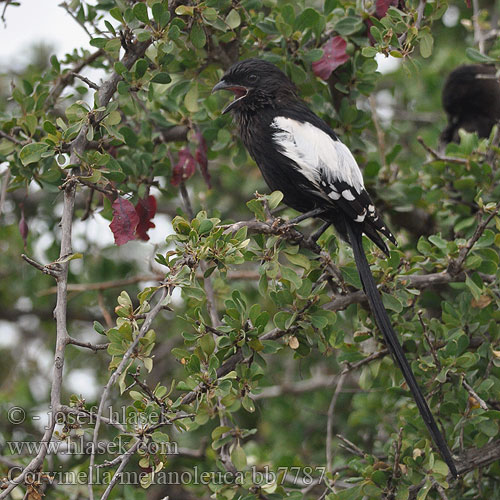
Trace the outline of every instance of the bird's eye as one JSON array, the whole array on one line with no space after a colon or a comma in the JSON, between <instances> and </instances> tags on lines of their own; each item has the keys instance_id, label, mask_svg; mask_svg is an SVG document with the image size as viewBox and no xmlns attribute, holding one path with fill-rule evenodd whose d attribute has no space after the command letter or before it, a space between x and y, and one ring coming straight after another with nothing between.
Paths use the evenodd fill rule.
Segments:
<instances>
[{"instance_id":1,"label":"bird's eye","mask_svg":"<svg viewBox=\"0 0 500 500\"><path fill-rule=\"evenodd\" d=\"M256 83L258 80L258 76L255 74L251 74L250 76L249 74L248 81L251 83Z\"/></svg>"}]
</instances>

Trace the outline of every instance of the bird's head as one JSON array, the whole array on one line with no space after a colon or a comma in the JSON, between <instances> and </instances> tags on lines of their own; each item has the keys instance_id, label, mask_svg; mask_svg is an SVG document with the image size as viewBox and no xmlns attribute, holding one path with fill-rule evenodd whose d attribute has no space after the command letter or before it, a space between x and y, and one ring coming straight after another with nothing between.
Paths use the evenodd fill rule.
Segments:
<instances>
[{"instance_id":1,"label":"bird's head","mask_svg":"<svg viewBox=\"0 0 500 500\"><path fill-rule=\"evenodd\" d=\"M224 108L223 113L233 110L237 111L254 110L269 106L275 106L289 98L296 99L296 88L290 80L278 67L271 63L263 60L253 58L238 62L231 67L214 87L212 91L227 90L234 92L235 98L229 105Z\"/></svg>"}]
</instances>

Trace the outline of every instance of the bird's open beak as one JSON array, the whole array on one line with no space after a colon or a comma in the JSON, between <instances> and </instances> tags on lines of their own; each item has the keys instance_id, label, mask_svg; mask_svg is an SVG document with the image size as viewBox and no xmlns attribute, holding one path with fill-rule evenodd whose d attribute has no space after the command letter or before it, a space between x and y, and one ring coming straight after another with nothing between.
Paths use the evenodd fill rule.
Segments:
<instances>
[{"instance_id":1,"label":"bird's open beak","mask_svg":"<svg viewBox=\"0 0 500 500\"><path fill-rule=\"evenodd\" d=\"M213 87L212 92L213 93L220 90L228 90L233 92L236 98L231 102L223 109L222 114L224 114L231 110L237 102L245 97L248 93L249 89L243 86L231 84L223 80L221 80Z\"/></svg>"}]
</instances>

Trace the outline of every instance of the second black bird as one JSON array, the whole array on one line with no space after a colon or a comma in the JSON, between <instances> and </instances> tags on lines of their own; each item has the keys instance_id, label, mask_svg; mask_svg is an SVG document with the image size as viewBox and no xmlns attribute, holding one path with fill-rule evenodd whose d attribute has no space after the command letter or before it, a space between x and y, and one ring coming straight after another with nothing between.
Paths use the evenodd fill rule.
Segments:
<instances>
[{"instance_id":1,"label":"second black bird","mask_svg":"<svg viewBox=\"0 0 500 500\"><path fill-rule=\"evenodd\" d=\"M411 391L421 415L435 443L454 477L457 472L448 446L437 426L413 374L383 304L363 249L362 234L366 234L384 253L388 254L388 248L381 235L396 243L394 237L383 221L365 189L362 174L352 154L327 124L310 110L298 96L296 87L281 70L271 63L257 59L248 59L232 66L213 90L231 90L236 97L223 111L233 113L243 142L260 169L269 189L282 191L286 204L300 212L317 216L334 226L343 239L351 244L359 274L371 309L387 344Z\"/></svg>"}]
</instances>

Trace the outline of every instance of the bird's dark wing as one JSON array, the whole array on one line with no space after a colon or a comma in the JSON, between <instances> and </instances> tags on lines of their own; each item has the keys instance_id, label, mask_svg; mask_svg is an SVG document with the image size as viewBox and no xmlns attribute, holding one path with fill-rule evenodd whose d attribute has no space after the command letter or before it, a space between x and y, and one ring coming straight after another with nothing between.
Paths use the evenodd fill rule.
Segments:
<instances>
[{"instance_id":1,"label":"bird's dark wing","mask_svg":"<svg viewBox=\"0 0 500 500\"><path fill-rule=\"evenodd\" d=\"M380 232L395 244L396 240L377 212L374 205L365 189L362 174L356 161L351 152L321 120L310 112L300 114L300 118L282 115L275 116L270 126L273 132L273 142L280 152L292 162L294 166L308 181L308 189L334 206L355 222L360 224L363 231L387 254L387 247L377 232ZM312 114L313 120L303 120Z\"/></svg>"}]
</instances>

